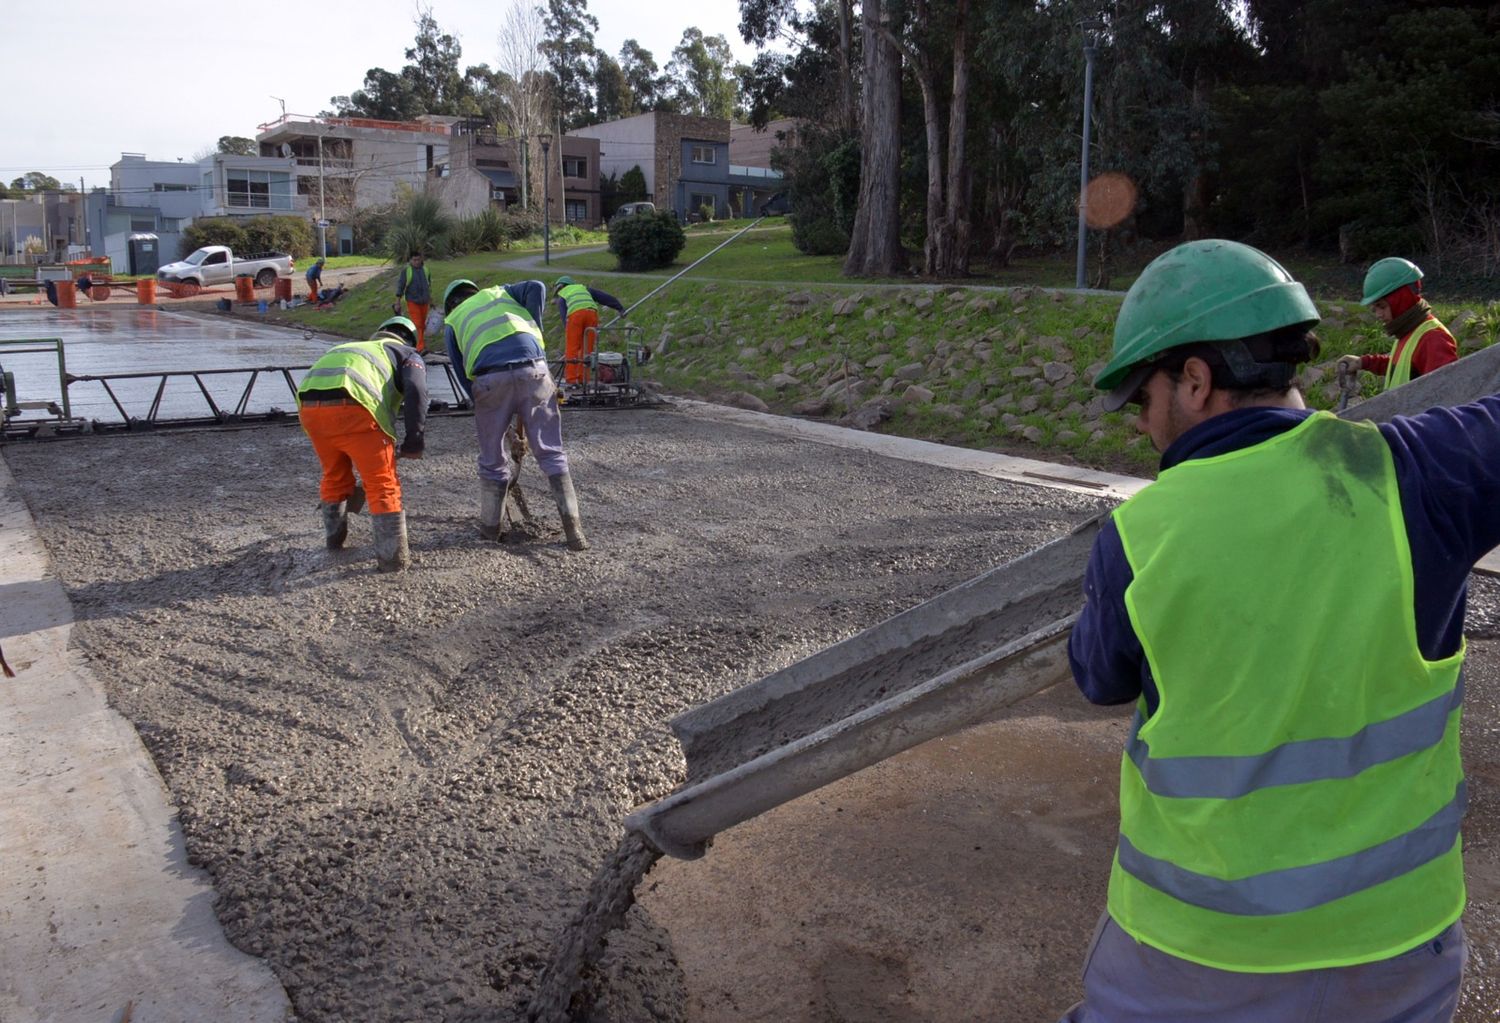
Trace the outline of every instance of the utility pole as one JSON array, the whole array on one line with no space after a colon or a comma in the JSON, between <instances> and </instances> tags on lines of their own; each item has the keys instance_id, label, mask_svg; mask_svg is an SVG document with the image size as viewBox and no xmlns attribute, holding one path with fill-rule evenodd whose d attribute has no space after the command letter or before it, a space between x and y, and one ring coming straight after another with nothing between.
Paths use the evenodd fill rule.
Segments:
<instances>
[{"instance_id":1,"label":"utility pole","mask_svg":"<svg viewBox=\"0 0 1500 1023\"><path fill-rule=\"evenodd\" d=\"M544 202L543 213L544 257L544 264L550 265L550 176L549 153L552 137L551 132L544 132L539 135L539 141L542 149L543 161Z\"/></svg>"},{"instance_id":2,"label":"utility pole","mask_svg":"<svg viewBox=\"0 0 1500 1023\"><path fill-rule=\"evenodd\" d=\"M1089 168L1090 125L1092 98L1092 84L1096 46L1096 23L1085 22L1081 24L1083 39L1083 51L1086 63L1083 111L1082 145L1078 210L1076 273L1075 287L1081 289L1086 286L1087 196Z\"/></svg>"},{"instance_id":3,"label":"utility pole","mask_svg":"<svg viewBox=\"0 0 1500 1023\"><path fill-rule=\"evenodd\" d=\"M320 245L321 255L325 260L327 256L326 235L326 229L327 225L324 180L323 132L320 128L317 138L317 144L319 167L319 216L318 223L320 235Z\"/></svg>"}]
</instances>

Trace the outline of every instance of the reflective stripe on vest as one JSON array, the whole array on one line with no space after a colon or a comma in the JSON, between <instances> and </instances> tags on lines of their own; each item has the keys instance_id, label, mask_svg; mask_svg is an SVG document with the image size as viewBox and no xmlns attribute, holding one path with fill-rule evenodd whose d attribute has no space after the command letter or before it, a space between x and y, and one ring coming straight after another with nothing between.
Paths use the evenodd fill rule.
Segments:
<instances>
[{"instance_id":1,"label":"reflective stripe on vest","mask_svg":"<svg viewBox=\"0 0 1500 1023\"><path fill-rule=\"evenodd\" d=\"M599 310L599 306L586 286L575 284L564 286L559 293L566 303L567 312L569 316L576 312L588 310Z\"/></svg>"},{"instance_id":2,"label":"reflective stripe on vest","mask_svg":"<svg viewBox=\"0 0 1500 1023\"><path fill-rule=\"evenodd\" d=\"M1121 764L1121 837L1110 881L1109 913L1134 938L1171 954L1217 968L1245 972L1282 972L1371 962L1401 953L1436 935L1458 918L1465 901L1458 827L1466 800L1458 747L1463 651L1437 662L1424 660L1416 643L1412 570L1393 459L1377 428L1316 414L1284 434L1252 447L1174 466L1114 514L1133 577L1125 601L1158 688L1159 703L1151 719L1141 707Z\"/></svg>"},{"instance_id":3,"label":"reflective stripe on vest","mask_svg":"<svg viewBox=\"0 0 1500 1023\"><path fill-rule=\"evenodd\" d=\"M1435 318L1430 317L1417 326L1408 336L1404 344L1398 339L1389 357L1385 380L1385 390L1405 384L1411 380L1411 366L1414 354L1422 338L1429 330L1442 328L1442 324ZM1398 358L1397 345L1401 349Z\"/></svg>"},{"instance_id":4,"label":"reflective stripe on vest","mask_svg":"<svg viewBox=\"0 0 1500 1023\"><path fill-rule=\"evenodd\" d=\"M472 379L479 355L489 346L517 333L526 333L535 337L539 346L545 351L541 329L531 318L529 311L511 298L501 285L480 292L461 303L446 319L453 328L466 373Z\"/></svg>"},{"instance_id":5,"label":"reflective stripe on vest","mask_svg":"<svg viewBox=\"0 0 1500 1023\"><path fill-rule=\"evenodd\" d=\"M396 415L401 403L402 395L395 385L396 371L385 342L372 340L346 343L334 347L312 365L298 387L299 408L304 396L311 391L343 389L371 414L383 431L395 440L396 436Z\"/></svg>"}]
</instances>

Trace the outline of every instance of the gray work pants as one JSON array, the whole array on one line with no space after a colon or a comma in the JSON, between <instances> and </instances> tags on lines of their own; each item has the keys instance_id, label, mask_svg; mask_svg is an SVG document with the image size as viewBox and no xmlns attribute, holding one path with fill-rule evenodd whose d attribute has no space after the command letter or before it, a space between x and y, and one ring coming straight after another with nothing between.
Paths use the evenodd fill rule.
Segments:
<instances>
[{"instance_id":1,"label":"gray work pants","mask_svg":"<svg viewBox=\"0 0 1500 1023\"><path fill-rule=\"evenodd\" d=\"M562 445L561 418L556 396L556 388L543 359L516 368L477 376L472 382L478 443L478 470L481 478L493 480L503 485L509 482L511 470L508 430L513 419L519 414L531 451L544 475L550 478L569 471Z\"/></svg>"},{"instance_id":2,"label":"gray work pants","mask_svg":"<svg viewBox=\"0 0 1500 1023\"><path fill-rule=\"evenodd\" d=\"M1084 969L1084 1000L1069 1010L1059 1023L1449 1023L1455 1012L1468 951L1461 922L1456 922L1436 938L1393 958L1355 966L1271 974L1238 973L1215 969L1184 960L1134 940L1105 913L1096 932Z\"/></svg>"}]
</instances>

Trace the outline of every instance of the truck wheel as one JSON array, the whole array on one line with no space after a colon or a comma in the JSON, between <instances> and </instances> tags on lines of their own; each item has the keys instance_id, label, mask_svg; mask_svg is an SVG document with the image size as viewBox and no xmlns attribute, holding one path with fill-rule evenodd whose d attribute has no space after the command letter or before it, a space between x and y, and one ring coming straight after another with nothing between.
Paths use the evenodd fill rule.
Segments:
<instances>
[{"instance_id":1,"label":"truck wheel","mask_svg":"<svg viewBox=\"0 0 1500 1023\"><path fill-rule=\"evenodd\" d=\"M182 297L187 298L194 297L200 292L201 288L198 282L194 281L185 281L178 286Z\"/></svg>"},{"instance_id":2,"label":"truck wheel","mask_svg":"<svg viewBox=\"0 0 1500 1023\"><path fill-rule=\"evenodd\" d=\"M277 276L276 271L270 267L261 269L257 274L255 280L255 286L262 288L267 288L273 286Z\"/></svg>"}]
</instances>

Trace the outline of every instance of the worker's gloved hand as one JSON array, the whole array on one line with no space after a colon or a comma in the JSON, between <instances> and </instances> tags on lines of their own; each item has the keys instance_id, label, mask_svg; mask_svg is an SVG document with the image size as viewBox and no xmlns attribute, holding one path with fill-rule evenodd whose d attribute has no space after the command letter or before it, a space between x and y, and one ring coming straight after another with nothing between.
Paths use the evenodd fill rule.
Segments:
<instances>
[{"instance_id":1,"label":"worker's gloved hand","mask_svg":"<svg viewBox=\"0 0 1500 1023\"><path fill-rule=\"evenodd\" d=\"M1351 354L1342 356L1338 361L1338 367L1341 372L1352 375L1360 371L1362 364L1362 356Z\"/></svg>"},{"instance_id":2,"label":"worker's gloved hand","mask_svg":"<svg viewBox=\"0 0 1500 1023\"><path fill-rule=\"evenodd\" d=\"M392 308L393 314L398 315L401 313L401 304L399 300L393 304Z\"/></svg>"}]
</instances>

